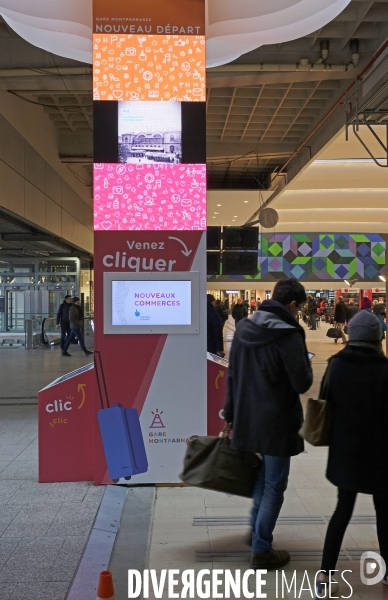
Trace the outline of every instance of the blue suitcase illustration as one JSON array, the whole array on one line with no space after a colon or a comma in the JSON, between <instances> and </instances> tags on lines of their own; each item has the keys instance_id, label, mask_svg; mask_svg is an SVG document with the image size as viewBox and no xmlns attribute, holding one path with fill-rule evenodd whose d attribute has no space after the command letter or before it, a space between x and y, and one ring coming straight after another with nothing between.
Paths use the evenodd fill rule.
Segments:
<instances>
[{"instance_id":1,"label":"blue suitcase illustration","mask_svg":"<svg viewBox=\"0 0 388 600\"><path fill-rule=\"evenodd\" d=\"M147 472L148 468L148 463L137 410L133 408L125 408L120 404L109 405L105 380L103 372L100 354L96 351L96 373L102 408L97 413L109 476L116 483L121 477L129 480L134 475Z\"/></svg>"}]
</instances>

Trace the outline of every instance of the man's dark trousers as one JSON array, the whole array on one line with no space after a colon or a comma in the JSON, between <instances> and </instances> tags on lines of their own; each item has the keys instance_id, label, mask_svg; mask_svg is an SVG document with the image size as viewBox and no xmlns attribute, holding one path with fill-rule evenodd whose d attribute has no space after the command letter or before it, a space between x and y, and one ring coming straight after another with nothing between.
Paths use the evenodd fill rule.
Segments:
<instances>
[{"instance_id":1,"label":"man's dark trousers","mask_svg":"<svg viewBox=\"0 0 388 600\"><path fill-rule=\"evenodd\" d=\"M63 351L67 339L70 335L70 323L68 322L61 321L60 324L61 329L61 333L60 346L62 351Z\"/></svg>"}]
</instances>

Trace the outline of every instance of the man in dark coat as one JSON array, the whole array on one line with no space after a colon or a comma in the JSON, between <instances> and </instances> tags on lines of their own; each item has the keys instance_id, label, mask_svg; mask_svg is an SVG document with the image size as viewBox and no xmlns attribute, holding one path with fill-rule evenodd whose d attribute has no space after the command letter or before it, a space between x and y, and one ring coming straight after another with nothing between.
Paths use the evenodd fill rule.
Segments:
<instances>
[{"instance_id":1,"label":"man in dark coat","mask_svg":"<svg viewBox=\"0 0 388 600\"><path fill-rule=\"evenodd\" d=\"M308 308L308 312L310 317L310 321L311 325L310 329L315 330L317 329L316 322L317 322L318 306L319 306L317 301L313 296L309 295Z\"/></svg>"},{"instance_id":2,"label":"man in dark coat","mask_svg":"<svg viewBox=\"0 0 388 600\"><path fill-rule=\"evenodd\" d=\"M70 335L70 325L69 312L71 307L73 303L71 295L66 295L63 302L59 306L56 319L56 323L57 327L61 329L60 345L62 352L63 350L67 339Z\"/></svg>"},{"instance_id":3,"label":"man in dark coat","mask_svg":"<svg viewBox=\"0 0 388 600\"><path fill-rule=\"evenodd\" d=\"M237 323L244 318L248 316L248 311L246 306L243 302L241 298L239 298L234 306L232 310L232 316L235 321L235 325L237 326Z\"/></svg>"},{"instance_id":4,"label":"man in dark coat","mask_svg":"<svg viewBox=\"0 0 388 600\"><path fill-rule=\"evenodd\" d=\"M348 323L359 311L358 307L354 304L354 300L352 299L349 300L348 311Z\"/></svg>"},{"instance_id":5,"label":"man in dark coat","mask_svg":"<svg viewBox=\"0 0 388 600\"><path fill-rule=\"evenodd\" d=\"M207 294L207 352L224 356L223 347L223 323L214 306L215 302L215 297L211 294Z\"/></svg>"},{"instance_id":6,"label":"man in dark coat","mask_svg":"<svg viewBox=\"0 0 388 600\"><path fill-rule=\"evenodd\" d=\"M344 326L348 318L348 309L344 302L343 297L339 295L338 301L335 307L334 321L341 334L343 344L347 343L346 337L344 331ZM337 342L337 339L334 340Z\"/></svg>"},{"instance_id":7,"label":"man in dark coat","mask_svg":"<svg viewBox=\"0 0 388 600\"><path fill-rule=\"evenodd\" d=\"M67 351L72 340L76 337L78 340L80 345L86 356L91 356L94 352L88 350L85 346L81 330L83 325L84 316L82 308L80 304L80 298L76 296L73 299L73 304L69 311L70 328L71 330L70 335L67 339L66 343L62 352L62 356L69 357L71 356Z\"/></svg>"},{"instance_id":8,"label":"man in dark coat","mask_svg":"<svg viewBox=\"0 0 388 600\"><path fill-rule=\"evenodd\" d=\"M254 505L252 511L252 557L251 564L253 568L278 568L286 564L290 558L288 552L275 550L271 547L275 525L284 499L284 492L287 487L291 456L300 454L304 448L303 441L298 434L303 421L303 413L299 395L306 392L312 384L313 375L306 347L304 330L296 320L298 309L307 301L304 287L293 278L278 281L274 289L272 299L262 302L258 311L249 319L245 319L237 325L236 332L231 349L227 383L227 396L225 408L225 420L232 425L233 433L232 444L233 448L261 454L263 458L263 466L253 494Z\"/></svg>"}]
</instances>

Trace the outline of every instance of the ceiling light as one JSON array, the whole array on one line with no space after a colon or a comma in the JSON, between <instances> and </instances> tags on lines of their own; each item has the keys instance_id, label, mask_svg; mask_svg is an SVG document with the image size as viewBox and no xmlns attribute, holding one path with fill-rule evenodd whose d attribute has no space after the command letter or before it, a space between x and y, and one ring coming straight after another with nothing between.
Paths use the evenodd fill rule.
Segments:
<instances>
[{"instance_id":1,"label":"ceiling light","mask_svg":"<svg viewBox=\"0 0 388 600\"><path fill-rule=\"evenodd\" d=\"M244 203L248 203L250 202L246 200L245 202L244 200Z\"/></svg>"},{"instance_id":2,"label":"ceiling light","mask_svg":"<svg viewBox=\"0 0 388 600\"><path fill-rule=\"evenodd\" d=\"M349 281L345 280L344 281L346 284L347 285L350 287L350 285Z\"/></svg>"},{"instance_id":3,"label":"ceiling light","mask_svg":"<svg viewBox=\"0 0 388 600\"><path fill-rule=\"evenodd\" d=\"M232 219L232 222L236 221L234 220L236 219Z\"/></svg>"},{"instance_id":4,"label":"ceiling light","mask_svg":"<svg viewBox=\"0 0 388 600\"><path fill-rule=\"evenodd\" d=\"M233 0L225 0L217 3L207 3L213 7L208 9L206 19L209 24L206 33L207 67L211 68L228 63L248 52L266 44L278 44L303 37L322 28L344 10L351 0L276 0L270 9L267 5L272 3L265 2L243 3L249 5L241 12L240 5ZM49 52L86 63L92 63L92 0L86 0L82 2L54 0L43 0L39 2L11 2L7 0L0 0L0 14L7 23L17 34L33 44L39 39L39 47ZM355 43L351 49L355 55Z\"/></svg>"},{"instance_id":5,"label":"ceiling light","mask_svg":"<svg viewBox=\"0 0 388 600\"><path fill-rule=\"evenodd\" d=\"M384 276L380 275L379 276L380 280L381 280L385 282L386 282L386 278Z\"/></svg>"},{"instance_id":6,"label":"ceiling light","mask_svg":"<svg viewBox=\"0 0 388 600\"><path fill-rule=\"evenodd\" d=\"M214 216L211 218L215 219L217 217Z\"/></svg>"},{"instance_id":7,"label":"ceiling light","mask_svg":"<svg viewBox=\"0 0 388 600\"><path fill-rule=\"evenodd\" d=\"M237 218L237 215L234 215L235 218Z\"/></svg>"},{"instance_id":8,"label":"ceiling light","mask_svg":"<svg viewBox=\"0 0 388 600\"><path fill-rule=\"evenodd\" d=\"M214 211L215 216L216 215L221 214L218 212Z\"/></svg>"},{"instance_id":9,"label":"ceiling light","mask_svg":"<svg viewBox=\"0 0 388 600\"><path fill-rule=\"evenodd\" d=\"M218 208L219 207L223 206L221 204L217 204Z\"/></svg>"},{"instance_id":10,"label":"ceiling light","mask_svg":"<svg viewBox=\"0 0 388 600\"><path fill-rule=\"evenodd\" d=\"M344 159L318 159L314 161L314 164L333 164L356 163L362 163L373 164L375 163L374 159L364 158L359 159L351 158L346 158ZM380 157L375 160L386 160L386 157L380 158Z\"/></svg>"}]
</instances>

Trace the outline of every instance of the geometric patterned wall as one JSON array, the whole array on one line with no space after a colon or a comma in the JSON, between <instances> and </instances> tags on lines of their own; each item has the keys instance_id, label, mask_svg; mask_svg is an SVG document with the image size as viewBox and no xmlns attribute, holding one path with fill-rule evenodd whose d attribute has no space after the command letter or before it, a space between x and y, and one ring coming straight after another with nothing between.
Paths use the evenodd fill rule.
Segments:
<instances>
[{"instance_id":1,"label":"geometric patterned wall","mask_svg":"<svg viewBox=\"0 0 388 600\"><path fill-rule=\"evenodd\" d=\"M301 281L340 281L346 279L356 279L360 281L379 281L379 275L385 275L386 251L386 238L378 234L320 233L299 234L295 233L281 233L273 234L265 233L259 235L258 272L257 276L214 276L208 277L208 281L242 281L246 280L269 281L275 281L283 277L293 277Z\"/></svg>"},{"instance_id":2,"label":"geometric patterned wall","mask_svg":"<svg viewBox=\"0 0 388 600\"><path fill-rule=\"evenodd\" d=\"M365 281L378 281L380 274L385 275L385 262L386 242L379 234L335 234L264 234L260 235L259 254L260 279L267 279L266 275L277 273L281 273L288 277L294 277L299 280L322 281L342 280L352 278Z\"/></svg>"}]
</instances>

